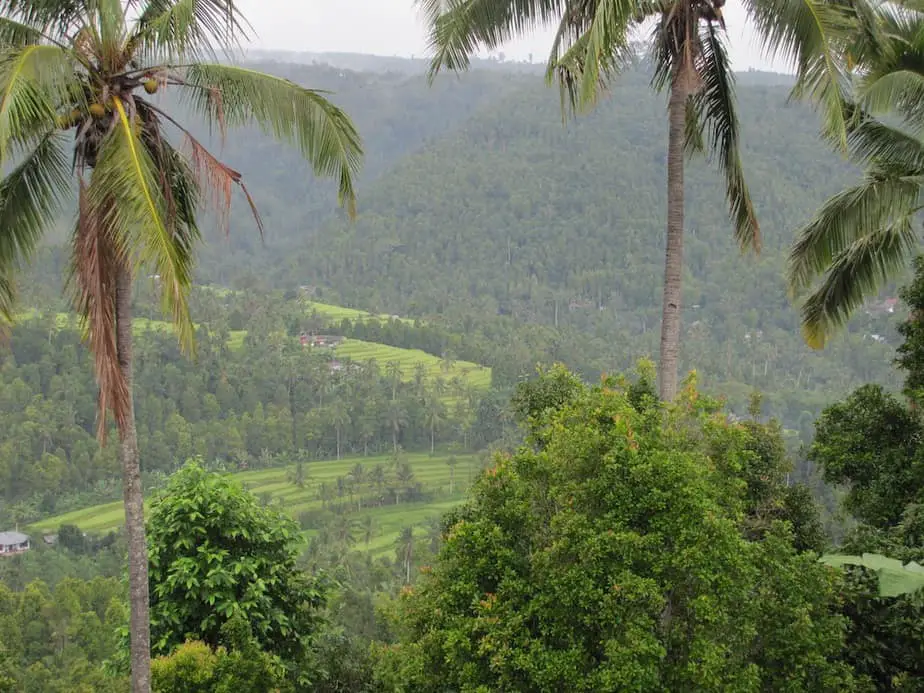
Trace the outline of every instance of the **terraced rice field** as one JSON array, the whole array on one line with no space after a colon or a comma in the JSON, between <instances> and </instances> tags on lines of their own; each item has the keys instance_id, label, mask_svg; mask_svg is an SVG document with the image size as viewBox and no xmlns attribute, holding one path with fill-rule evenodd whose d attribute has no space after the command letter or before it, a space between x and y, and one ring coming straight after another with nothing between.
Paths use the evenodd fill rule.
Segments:
<instances>
[{"instance_id":1,"label":"terraced rice field","mask_svg":"<svg viewBox=\"0 0 924 693\"><path fill-rule=\"evenodd\" d=\"M428 380L441 376L447 384L455 377L459 377L461 381L471 387L479 389L488 389L491 384L491 368L465 361L453 361L446 373L442 370L444 364L440 358L420 350L399 348L383 344L352 339L347 339L343 344L335 348L334 352L339 357L346 357L358 362L364 362L374 359L378 364L379 368L384 370L388 361L397 361L401 365L403 381L411 381L418 363L423 364ZM448 395L442 399L449 404L455 399Z\"/></svg>"},{"instance_id":2,"label":"terraced rice field","mask_svg":"<svg viewBox=\"0 0 924 693\"><path fill-rule=\"evenodd\" d=\"M394 318L390 315L386 314L374 314L366 311L313 301L304 300L303 304L308 312L316 312L321 315L335 321L340 321L344 319L365 321L371 319L376 319L384 322ZM397 317L399 321L410 324L414 323L413 319Z\"/></svg>"},{"instance_id":3,"label":"terraced rice field","mask_svg":"<svg viewBox=\"0 0 924 693\"><path fill-rule=\"evenodd\" d=\"M448 385L452 379L457 377L468 386L479 389L489 389L491 382L491 369L482 365L465 361L454 361L445 373L442 360L438 357L420 350L403 348L355 339L349 339L333 350L336 356L363 363L372 359L377 361L380 368L384 369L389 360L401 363L403 381L412 381L417 363L423 363L429 381L441 375ZM140 317L133 319L133 331L137 336L149 330L173 332L174 326L168 322ZM311 303L311 307L338 319L360 315L376 317L369 313L327 304ZM69 325L76 328L79 324L75 315L66 313L57 313L56 323L60 329ZM247 333L243 330L230 332L229 346L232 350L242 346ZM39 318L39 313L33 309L19 314L19 319L25 320ZM446 404L452 405L456 398L448 394L443 399Z\"/></svg>"},{"instance_id":4,"label":"terraced rice field","mask_svg":"<svg viewBox=\"0 0 924 693\"><path fill-rule=\"evenodd\" d=\"M142 317L134 317L133 322L133 331L135 335L140 335L147 331L159 331L174 332L174 327L171 323L160 320L154 320ZM56 313L55 322L59 329L69 327L79 330L80 324L79 318L75 314L67 313ZM243 343L247 331L230 331L229 348L239 348ZM38 319L41 314L33 309L17 314L17 319L23 320ZM199 328L198 323L194 327Z\"/></svg>"},{"instance_id":5,"label":"terraced rice field","mask_svg":"<svg viewBox=\"0 0 924 693\"><path fill-rule=\"evenodd\" d=\"M421 527L432 517L439 516L463 499L462 491L479 471L477 458L472 455L457 455L458 464L455 468L455 493L449 496L450 468L446 463L449 455L439 453L432 457L424 452L404 456L426 491L438 493L438 499L429 503L408 503L358 510L355 502L349 515L358 521L367 516L372 516L375 530L368 547L361 541L356 544L358 549L382 555L393 550L400 530L408 526ZM391 456L348 457L341 460L308 462L305 466L307 478L304 487L300 488L291 481L294 470L293 466L241 472L231 475L259 498L266 495L296 520L301 512L321 509L322 505L318 492L321 482L335 482L336 478L348 474L356 463L361 463L369 471L377 464L388 465ZM117 529L124 522L122 502L114 502L52 517L34 524L29 529L36 533L51 533L63 524L73 524L85 531L97 533ZM316 532L309 527L304 535L311 536ZM363 495L372 494L368 488Z\"/></svg>"}]
</instances>

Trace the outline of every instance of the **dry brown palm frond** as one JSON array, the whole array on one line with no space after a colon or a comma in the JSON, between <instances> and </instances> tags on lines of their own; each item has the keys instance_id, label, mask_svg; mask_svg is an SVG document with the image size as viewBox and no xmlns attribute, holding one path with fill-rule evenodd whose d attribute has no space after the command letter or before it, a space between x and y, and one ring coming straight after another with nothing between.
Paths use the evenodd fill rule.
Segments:
<instances>
[{"instance_id":1,"label":"dry brown palm frond","mask_svg":"<svg viewBox=\"0 0 924 693\"><path fill-rule=\"evenodd\" d=\"M191 167L201 186L213 191L213 201L220 225L227 237L229 230L229 218L231 202L231 186L238 185L248 202L262 239L264 235L264 227L261 217L240 173L220 161L187 131L185 140L191 151L190 156Z\"/></svg>"},{"instance_id":2,"label":"dry brown palm frond","mask_svg":"<svg viewBox=\"0 0 924 693\"><path fill-rule=\"evenodd\" d=\"M129 388L119 365L118 352L116 302L116 283L119 265L127 260L115 241L106 231L105 210L93 208L88 201L85 184L82 178L79 183L78 202L78 217L73 246L74 251L72 271L73 288L78 311L85 321L86 337L94 357L96 375L99 388L97 422L97 436L102 443L106 440L106 414L110 410L120 430L127 419L131 404Z\"/></svg>"},{"instance_id":3,"label":"dry brown palm frond","mask_svg":"<svg viewBox=\"0 0 924 693\"><path fill-rule=\"evenodd\" d=\"M146 101L141 101L145 107L171 123L183 134L185 143L189 150L189 159L192 170L201 189L206 189L212 192L212 204L217 215L219 228L228 236L230 230L229 221L231 202L232 186L237 185L241 190L249 206L262 239L264 235L264 224L252 196L243 181L241 173L222 162L184 127L167 113Z\"/></svg>"}]
</instances>

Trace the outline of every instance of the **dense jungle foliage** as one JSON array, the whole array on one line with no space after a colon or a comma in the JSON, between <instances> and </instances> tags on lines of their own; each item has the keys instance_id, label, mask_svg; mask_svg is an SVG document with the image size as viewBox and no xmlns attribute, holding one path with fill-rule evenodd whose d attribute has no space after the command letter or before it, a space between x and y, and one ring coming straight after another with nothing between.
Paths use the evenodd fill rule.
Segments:
<instances>
[{"instance_id":1,"label":"dense jungle foliage","mask_svg":"<svg viewBox=\"0 0 924 693\"><path fill-rule=\"evenodd\" d=\"M297 157L254 132L226 141L223 158L244 173L268 230L263 244L243 206L236 208L227 239L214 231L200 257L191 313L198 326L196 357L186 358L158 320L154 277L139 277L134 305L136 406L152 547L156 653L153 690L366 692L476 690L923 691L921 594L882 599L868 570L824 568L816 559L828 549L922 561L921 326L902 317L924 310L924 265L898 304L871 305L821 354L804 347L782 273L791 232L854 173L817 141L817 117L807 108L786 102L787 79L759 73L740 75L738 88L747 173L763 226L764 250L760 258L742 257L731 240L717 177L702 164L690 168L682 369L697 368L675 406L657 403L651 366L638 358L655 353L663 256L664 102L651 94L645 64L636 65L595 113L563 126L555 97L535 68L496 65L429 86L419 69L378 69L264 62L260 68L332 91L365 136L367 153L357 221L349 224ZM32 550L0 560L0 693L127 691L125 535L63 524L45 538L36 521L120 498L116 452L95 442L96 391L90 357L60 297L64 252L46 246L21 283L23 319L0 346L0 531L20 527L32 535ZM426 352L441 361L437 373L385 361L356 361L300 346L299 335L320 333ZM394 318L335 319L310 309L307 299L362 309ZM478 388L452 374L456 359L490 367L490 383ZM243 470L277 472L260 496L226 474ZM321 462L341 459L344 469L316 479ZM434 464L412 469L409 452ZM536 376L536 364L564 363ZM385 529L384 510L401 519Z\"/></svg>"}]
</instances>

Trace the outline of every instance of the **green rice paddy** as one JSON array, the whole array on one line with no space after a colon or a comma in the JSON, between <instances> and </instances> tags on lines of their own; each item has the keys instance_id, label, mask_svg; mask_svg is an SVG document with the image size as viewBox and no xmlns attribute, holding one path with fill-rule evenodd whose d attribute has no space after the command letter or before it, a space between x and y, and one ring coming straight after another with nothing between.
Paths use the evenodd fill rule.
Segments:
<instances>
[{"instance_id":1,"label":"green rice paddy","mask_svg":"<svg viewBox=\"0 0 924 693\"><path fill-rule=\"evenodd\" d=\"M359 521L369 515L373 521L374 533L368 545L360 538L355 547L378 555L392 551L401 529L408 526L421 527L432 517L438 517L463 499L462 491L479 472L478 461L474 455L456 455L454 494L449 494L450 478L449 455L441 452L431 457L427 452L404 455L417 480L428 493L435 493L436 499L430 502L405 503L360 509L355 497L350 507L350 516ZM322 509L319 489L322 482L333 483L338 477L347 475L358 462L368 471L378 464L388 466L391 457L384 455L309 462L305 464L306 481L301 489L293 481L294 466L265 469L235 473L231 476L260 498L269 497L270 501L296 520L302 512ZM33 524L29 529L36 533L51 533L63 524L72 524L87 532L100 533L118 529L124 521L122 502L112 502L48 518ZM366 498L372 497L375 491L367 485L362 495ZM314 535L316 529L308 527L305 532L306 536Z\"/></svg>"}]
</instances>

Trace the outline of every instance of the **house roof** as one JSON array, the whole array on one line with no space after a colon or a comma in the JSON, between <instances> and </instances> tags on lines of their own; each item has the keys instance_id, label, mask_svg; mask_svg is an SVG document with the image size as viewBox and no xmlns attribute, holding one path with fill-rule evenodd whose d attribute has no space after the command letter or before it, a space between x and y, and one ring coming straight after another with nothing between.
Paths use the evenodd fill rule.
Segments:
<instances>
[{"instance_id":1,"label":"house roof","mask_svg":"<svg viewBox=\"0 0 924 693\"><path fill-rule=\"evenodd\" d=\"M0 532L0 545L10 545L21 544L29 540L29 536L16 531L9 531L5 532Z\"/></svg>"}]
</instances>

